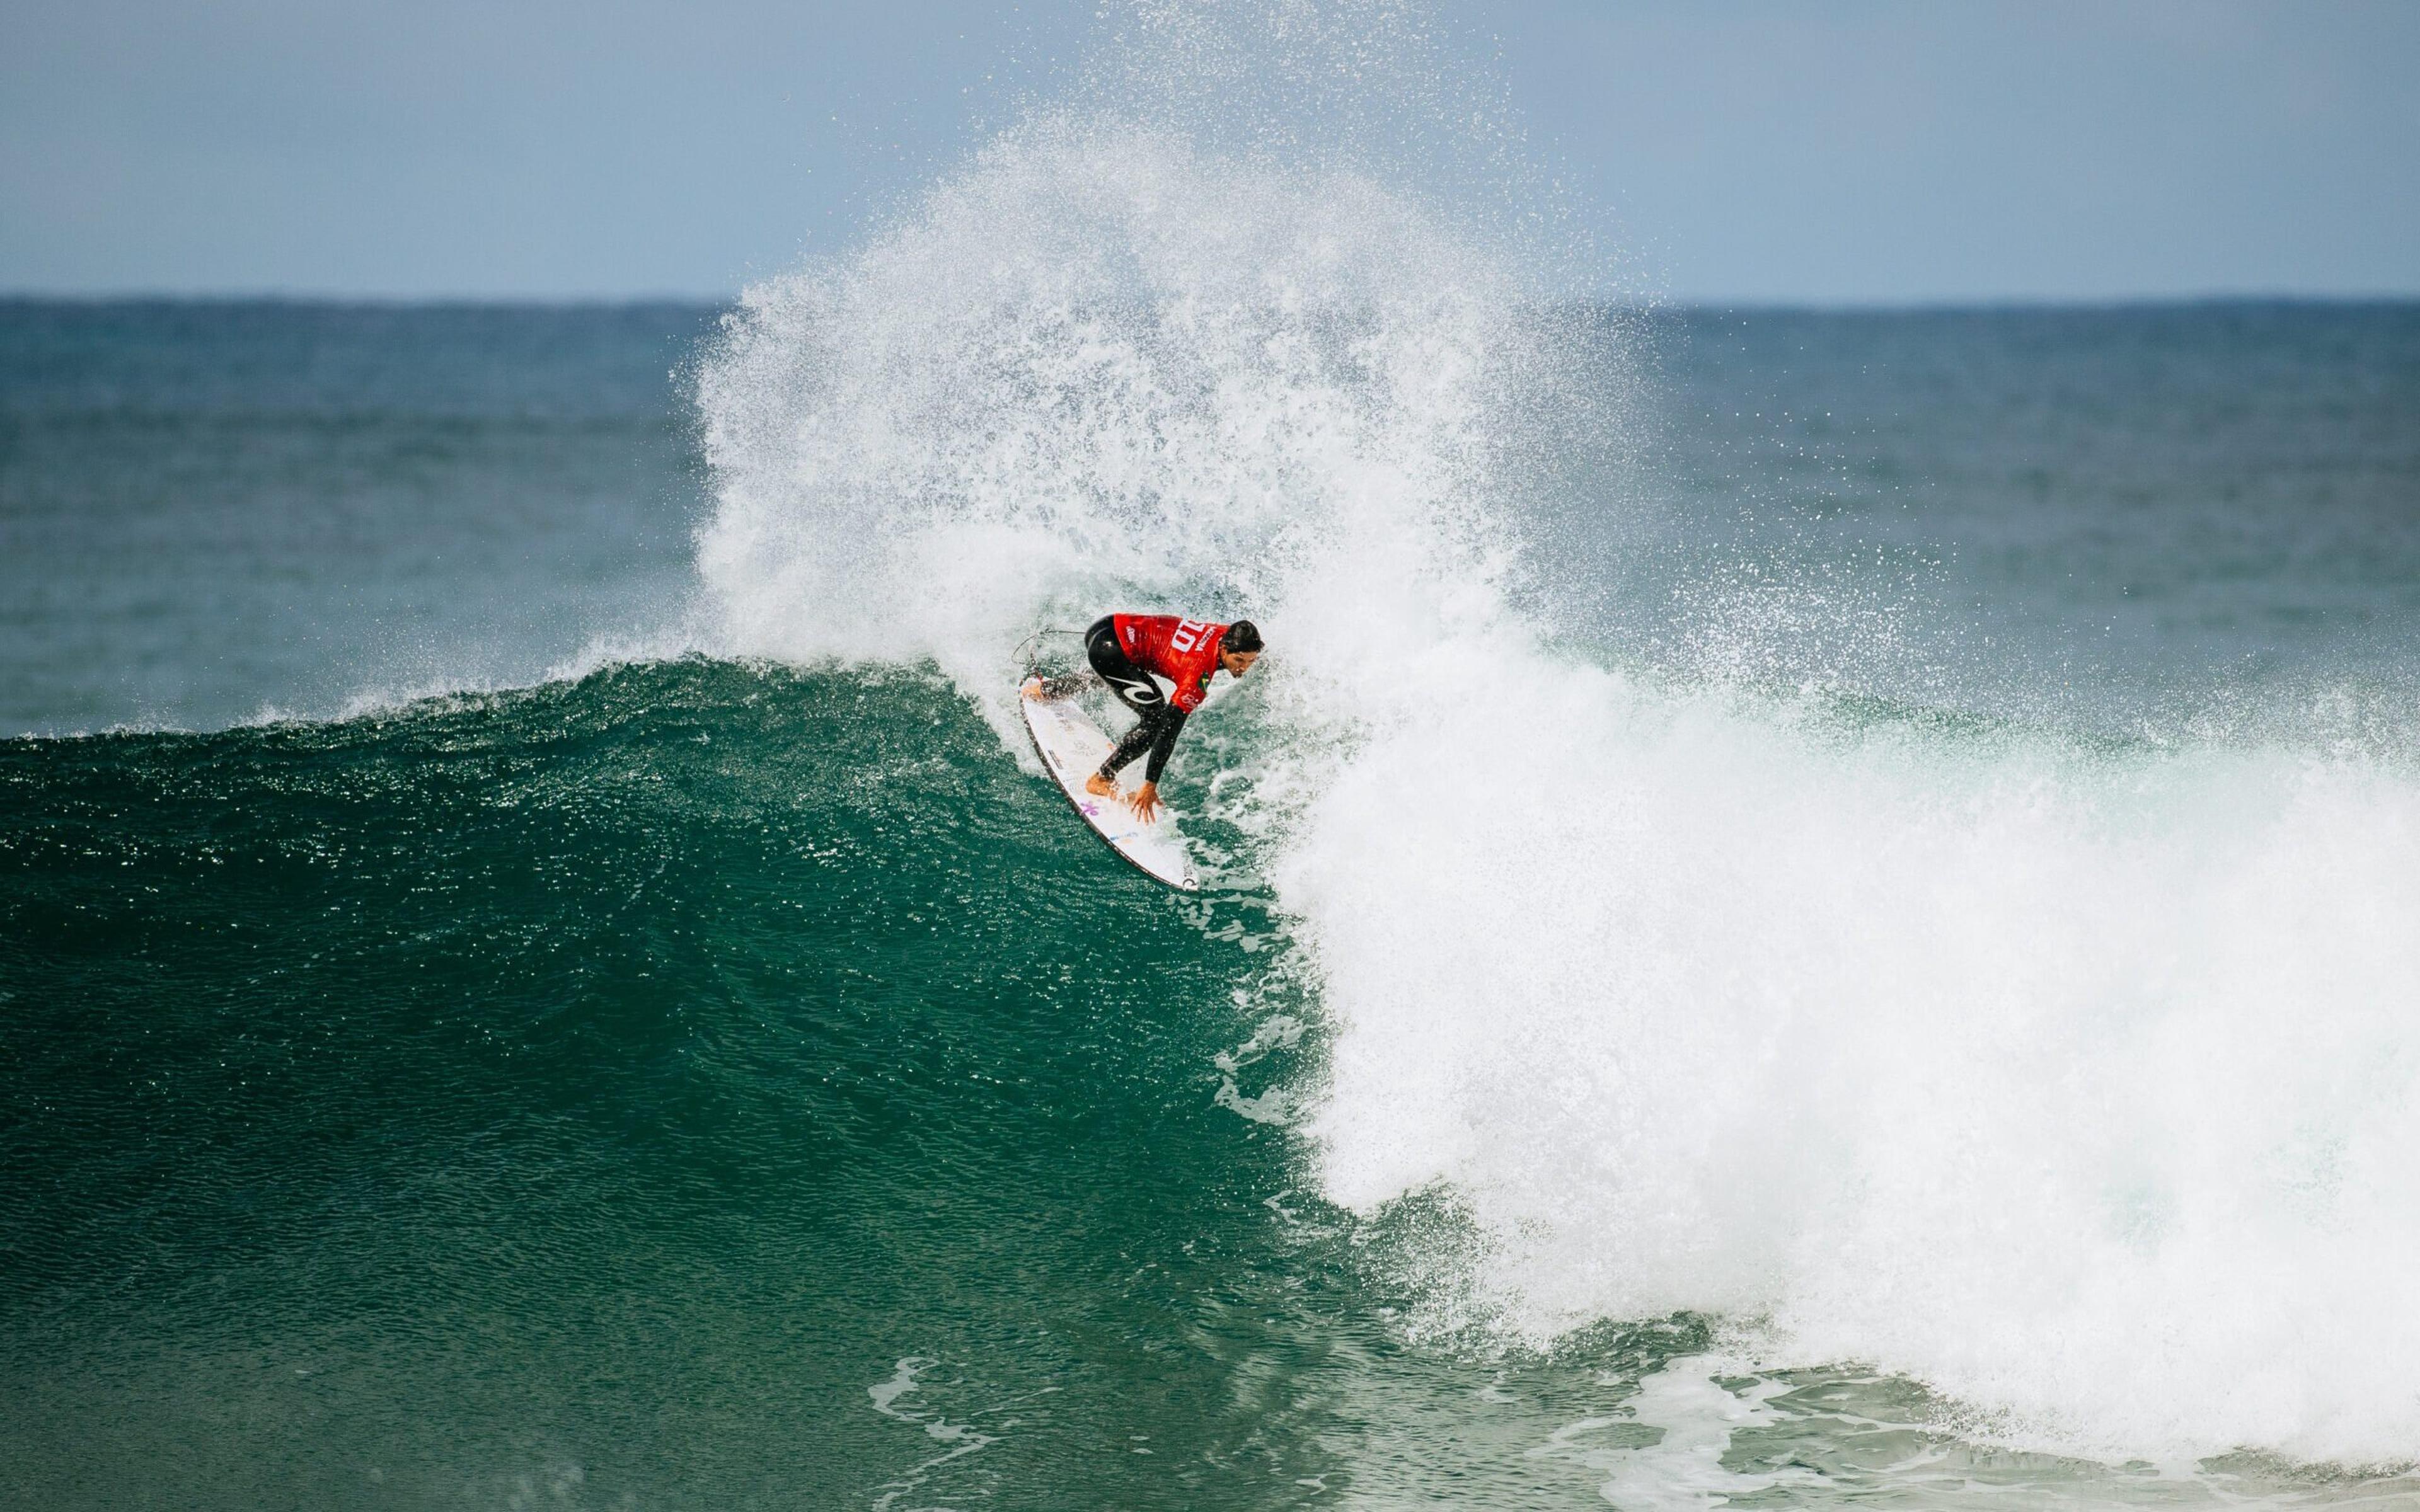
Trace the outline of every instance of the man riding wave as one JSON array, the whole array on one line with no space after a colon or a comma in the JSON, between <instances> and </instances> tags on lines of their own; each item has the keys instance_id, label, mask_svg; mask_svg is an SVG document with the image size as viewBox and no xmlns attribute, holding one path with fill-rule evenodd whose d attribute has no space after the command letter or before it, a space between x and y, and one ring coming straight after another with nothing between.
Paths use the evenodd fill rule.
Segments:
<instances>
[{"instance_id":1,"label":"man riding wave","mask_svg":"<svg viewBox=\"0 0 2420 1512\"><path fill-rule=\"evenodd\" d=\"M1259 657L1264 644L1256 626L1247 619L1225 625L1171 616L1113 614L1102 617L1085 631L1086 654L1094 673L1140 717L1085 784L1087 794L1122 799L1146 823L1156 819L1156 784L1187 716L1200 705L1218 671L1240 679ZM1091 679L1080 677L1029 680L1023 693L1029 699L1061 698L1085 686ZM1144 780L1130 797L1118 793L1115 775L1148 748ZM1173 692L1163 696L1154 673L1173 684Z\"/></svg>"}]
</instances>

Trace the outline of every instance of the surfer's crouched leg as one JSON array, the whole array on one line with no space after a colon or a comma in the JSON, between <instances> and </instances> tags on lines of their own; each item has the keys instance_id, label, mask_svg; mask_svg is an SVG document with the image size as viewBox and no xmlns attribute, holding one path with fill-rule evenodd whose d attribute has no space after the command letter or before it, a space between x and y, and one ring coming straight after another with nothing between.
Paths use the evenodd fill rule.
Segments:
<instances>
[{"instance_id":1,"label":"surfer's crouched leg","mask_svg":"<svg viewBox=\"0 0 2420 1512\"><path fill-rule=\"evenodd\" d=\"M1101 684L1102 680L1095 674L1086 672L1042 678L1038 696L1047 701L1064 699Z\"/></svg>"},{"instance_id":2,"label":"surfer's crouched leg","mask_svg":"<svg viewBox=\"0 0 2420 1512\"><path fill-rule=\"evenodd\" d=\"M1113 780L1120 770L1154 746L1161 731L1167 710L1164 705L1159 709L1146 712L1113 748L1099 769L1100 776Z\"/></svg>"},{"instance_id":3,"label":"surfer's crouched leg","mask_svg":"<svg viewBox=\"0 0 2420 1512\"><path fill-rule=\"evenodd\" d=\"M1166 710L1167 705L1159 689L1149 674L1130 661L1117 643L1112 628L1112 620L1105 617L1087 633L1087 658L1095 678L1108 686L1120 701L1147 719Z\"/></svg>"}]
</instances>

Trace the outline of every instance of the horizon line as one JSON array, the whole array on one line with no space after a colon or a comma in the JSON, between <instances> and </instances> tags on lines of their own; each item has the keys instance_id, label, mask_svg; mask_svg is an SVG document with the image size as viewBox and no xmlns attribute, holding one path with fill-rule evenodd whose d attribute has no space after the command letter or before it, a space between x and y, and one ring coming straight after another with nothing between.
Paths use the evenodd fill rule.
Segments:
<instances>
[{"instance_id":1,"label":"horizon line","mask_svg":"<svg viewBox=\"0 0 2420 1512\"><path fill-rule=\"evenodd\" d=\"M2420 290L2322 293L2240 290L2204 292L2081 295L1916 296L1902 300L1703 295L1662 298L1583 295L1551 302L1591 305L1632 313L1896 314L2003 313L2262 305L2355 306L2420 304ZM68 292L0 289L0 306L249 306L373 310L597 310L662 308L725 310L739 303L739 293L667 292L539 294L302 292L271 290Z\"/></svg>"}]
</instances>

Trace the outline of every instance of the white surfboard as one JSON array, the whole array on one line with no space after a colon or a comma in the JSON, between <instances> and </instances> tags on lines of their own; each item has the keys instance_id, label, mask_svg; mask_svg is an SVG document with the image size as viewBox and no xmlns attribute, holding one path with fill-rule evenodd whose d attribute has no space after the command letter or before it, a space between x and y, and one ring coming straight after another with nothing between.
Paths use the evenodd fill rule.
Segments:
<instances>
[{"instance_id":1,"label":"white surfboard","mask_svg":"<svg viewBox=\"0 0 2420 1512\"><path fill-rule=\"evenodd\" d=\"M1084 783L1109 755L1113 745L1071 701L1019 699L1037 755L1083 820L1122 857L1163 884L1185 890L1197 890L1200 883L1171 812L1162 804L1156 820L1146 823L1137 818L1125 802L1086 794Z\"/></svg>"}]
</instances>

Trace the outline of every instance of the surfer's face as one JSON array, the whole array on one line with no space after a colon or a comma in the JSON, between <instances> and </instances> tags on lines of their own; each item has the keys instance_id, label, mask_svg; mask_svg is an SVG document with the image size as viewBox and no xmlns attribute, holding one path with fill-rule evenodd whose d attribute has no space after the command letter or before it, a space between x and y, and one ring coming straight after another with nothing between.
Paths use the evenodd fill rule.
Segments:
<instances>
[{"instance_id":1,"label":"surfer's face","mask_svg":"<svg viewBox=\"0 0 2420 1512\"><path fill-rule=\"evenodd\" d=\"M1233 677L1241 678L1258 658L1260 652L1240 653L1221 650L1220 662L1225 671Z\"/></svg>"}]
</instances>

